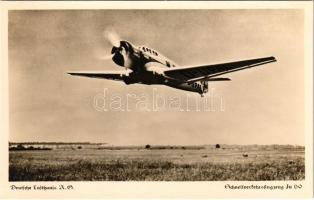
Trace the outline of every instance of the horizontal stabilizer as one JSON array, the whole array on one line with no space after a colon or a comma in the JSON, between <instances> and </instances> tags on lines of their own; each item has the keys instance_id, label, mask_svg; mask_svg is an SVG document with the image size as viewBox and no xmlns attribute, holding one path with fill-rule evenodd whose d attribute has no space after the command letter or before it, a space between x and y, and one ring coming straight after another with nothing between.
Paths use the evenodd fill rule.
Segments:
<instances>
[{"instance_id":1,"label":"horizontal stabilizer","mask_svg":"<svg viewBox=\"0 0 314 200\"><path fill-rule=\"evenodd\" d=\"M229 78L210 78L205 81L231 81L231 79Z\"/></svg>"}]
</instances>

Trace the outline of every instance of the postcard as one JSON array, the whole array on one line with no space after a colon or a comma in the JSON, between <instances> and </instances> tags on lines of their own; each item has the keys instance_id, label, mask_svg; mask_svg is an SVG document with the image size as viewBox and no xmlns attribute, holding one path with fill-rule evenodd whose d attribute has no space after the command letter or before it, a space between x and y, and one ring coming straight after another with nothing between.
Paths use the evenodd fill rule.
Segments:
<instances>
[{"instance_id":1,"label":"postcard","mask_svg":"<svg viewBox=\"0 0 314 200\"><path fill-rule=\"evenodd\" d=\"M83 2L1 2L1 106L2 110L1 131L1 198L213 198L313 197L313 2L286 1L274 2L226 2Z\"/></svg>"}]
</instances>

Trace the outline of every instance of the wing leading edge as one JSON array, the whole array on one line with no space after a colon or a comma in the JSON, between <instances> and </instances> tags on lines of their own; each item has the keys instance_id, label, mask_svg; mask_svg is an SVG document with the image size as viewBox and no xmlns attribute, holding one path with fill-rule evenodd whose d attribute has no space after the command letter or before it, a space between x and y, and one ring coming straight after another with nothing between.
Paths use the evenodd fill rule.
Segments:
<instances>
[{"instance_id":1,"label":"wing leading edge","mask_svg":"<svg viewBox=\"0 0 314 200\"><path fill-rule=\"evenodd\" d=\"M246 60L233 62L217 64L209 65L197 66L189 67L175 68L164 71L165 75L171 78L185 82L192 82L209 79L208 80L212 77L218 76L220 75L237 71L269 63L273 62L277 62L276 61L275 57L271 56L273 57L268 57Z\"/></svg>"},{"instance_id":2,"label":"wing leading edge","mask_svg":"<svg viewBox=\"0 0 314 200\"><path fill-rule=\"evenodd\" d=\"M123 77L128 76L129 72L128 70L123 70L125 71L79 71L67 72L68 74L76 76L79 76L93 78L105 79L116 80L122 81L123 79Z\"/></svg>"}]
</instances>

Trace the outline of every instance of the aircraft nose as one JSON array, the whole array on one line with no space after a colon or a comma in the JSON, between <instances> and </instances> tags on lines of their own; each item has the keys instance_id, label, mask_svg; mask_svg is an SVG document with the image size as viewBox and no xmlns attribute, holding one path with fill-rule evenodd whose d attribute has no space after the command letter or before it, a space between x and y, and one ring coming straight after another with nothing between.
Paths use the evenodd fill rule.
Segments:
<instances>
[{"instance_id":1,"label":"aircraft nose","mask_svg":"<svg viewBox=\"0 0 314 200\"><path fill-rule=\"evenodd\" d=\"M112 58L112 59L117 65L124 66L124 59L123 55L122 55L119 53L115 53L113 57Z\"/></svg>"}]
</instances>

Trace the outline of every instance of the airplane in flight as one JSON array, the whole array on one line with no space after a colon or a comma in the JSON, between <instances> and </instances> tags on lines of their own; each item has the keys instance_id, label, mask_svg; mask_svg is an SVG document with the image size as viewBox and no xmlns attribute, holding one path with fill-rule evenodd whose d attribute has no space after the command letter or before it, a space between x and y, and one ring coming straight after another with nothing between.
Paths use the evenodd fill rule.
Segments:
<instances>
[{"instance_id":1,"label":"airplane in flight","mask_svg":"<svg viewBox=\"0 0 314 200\"><path fill-rule=\"evenodd\" d=\"M186 66L179 66L175 63L155 50L142 46L136 46L127 41L119 41L119 46L113 46L111 53L113 62L119 66L126 68L120 71L78 71L68 72L70 75L94 78L115 80L122 81L126 84L134 84L136 83L150 85L164 85L178 89L199 93L203 97L208 91L208 82L213 81L230 81L231 79L219 76L229 73L277 61L274 56L239 61L224 63L204 65Z\"/></svg>"}]
</instances>

